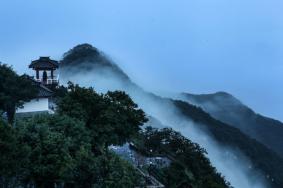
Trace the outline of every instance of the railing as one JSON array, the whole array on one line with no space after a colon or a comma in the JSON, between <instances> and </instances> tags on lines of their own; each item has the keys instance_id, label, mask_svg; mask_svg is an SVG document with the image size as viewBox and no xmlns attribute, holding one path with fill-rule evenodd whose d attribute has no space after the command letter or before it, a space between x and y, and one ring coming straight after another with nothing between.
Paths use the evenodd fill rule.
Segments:
<instances>
[{"instance_id":1,"label":"railing","mask_svg":"<svg viewBox=\"0 0 283 188\"><path fill-rule=\"evenodd\" d=\"M45 83L50 84L58 84L58 80L56 79L47 79L47 82Z\"/></svg>"},{"instance_id":2,"label":"railing","mask_svg":"<svg viewBox=\"0 0 283 188\"><path fill-rule=\"evenodd\" d=\"M46 81L45 83L41 77L40 79L34 78L35 81L41 83L49 85L54 84L58 84L59 82L58 76L56 77L55 75L53 78L50 76L48 76Z\"/></svg>"}]
</instances>

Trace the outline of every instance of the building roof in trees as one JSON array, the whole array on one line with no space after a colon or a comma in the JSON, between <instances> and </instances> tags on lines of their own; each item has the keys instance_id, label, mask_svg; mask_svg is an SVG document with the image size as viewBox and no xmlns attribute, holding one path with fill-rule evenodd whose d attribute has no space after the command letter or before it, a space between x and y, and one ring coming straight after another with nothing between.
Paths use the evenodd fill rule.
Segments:
<instances>
[{"instance_id":1,"label":"building roof in trees","mask_svg":"<svg viewBox=\"0 0 283 188\"><path fill-rule=\"evenodd\" d=\"M26 75L26 78L30 80L31 82L32 80L32 84L37 87L38 91L37 97L42 98L48 97L46 98L53 96L53 94L54 92L47 87L40 83L36 81L31 77Z\"/></svg>"},{"instance_id":2,"label":"building roof in trees","mask_svg":"<svg viewBox=\"0 0 283 188\"><path fill-rule=\"evenodd\" d=\"M30 65L29 64L29 68L37 69L39 70L43 70L56 69L60 66L59 65L58 61L56 61L49 58L51 57L41 57L37 60L32 61Z\"/></svg>"},{"instance_id":3,"label":"building roof in trees","mask_svg":"<svg viewBox=\"0 0 283 188\"><path fill-rule=\"evenodd\" d=\"M37 97L41 98L50 97L53 95L53 91L52 91L43 85L41 84L39 84L38 87L38 92Z\"/></svg>"}]
</instances>

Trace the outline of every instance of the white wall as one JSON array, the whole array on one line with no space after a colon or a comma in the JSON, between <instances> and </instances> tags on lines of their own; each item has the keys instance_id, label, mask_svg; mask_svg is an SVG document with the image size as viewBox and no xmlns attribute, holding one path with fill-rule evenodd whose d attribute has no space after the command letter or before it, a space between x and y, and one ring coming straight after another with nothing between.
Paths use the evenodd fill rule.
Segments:
<instances>
[{"instance_id":1,"label":"white wall","mask_svg":"<svg viewBox=\"0 0 283 188\"><path fill-rule=\"evenodd\" d=\"M23 108L18 108L16 112L17 113L35 112L46 111L50 110L49 109L48 102L48 98L37 98L39 99L34 99L26 103L24 103Z\"/></svg>"}]
</instances>

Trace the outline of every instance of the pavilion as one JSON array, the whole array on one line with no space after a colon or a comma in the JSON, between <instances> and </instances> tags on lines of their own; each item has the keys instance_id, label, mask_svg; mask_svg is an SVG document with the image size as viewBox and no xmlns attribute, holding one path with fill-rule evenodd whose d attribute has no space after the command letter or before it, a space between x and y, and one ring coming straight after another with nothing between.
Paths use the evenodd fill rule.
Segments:
<instances>
[{"instance_id":1,"label":"pavilion","mask_svg":"<svg viewBox=\"0 0 283 188\"><path fill-rule=\"evenodd\" d=\"M34 72L36 73L35 78L34 76L35 81L42 83L44 85L58 85L59 78L59 74L56 74L56 70L59 68L59 64L58 61L56 61L49 58L51 57L41 57L37 60L32 61L30 65L29 64L29 68L31 68L36 71Z\"/></svg>"}]
</instances>

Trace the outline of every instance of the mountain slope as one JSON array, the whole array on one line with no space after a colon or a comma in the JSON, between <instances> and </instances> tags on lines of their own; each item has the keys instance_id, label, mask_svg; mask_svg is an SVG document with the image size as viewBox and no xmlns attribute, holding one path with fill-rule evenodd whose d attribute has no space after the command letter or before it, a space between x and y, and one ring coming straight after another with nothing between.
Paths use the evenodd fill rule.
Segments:
<instances>
[{"instance_id":1,"label":"mountain slope","mask_svg":"<svg viewBox=\"0 0 283 188\"><path fill-rule=\"evenodd\" d=\"M252 110L230 94L223 92L218 92L214 94L210 94L196 95L184 93L182 94L182 98L186 101L194 104L201 107L215 118L221 121L240 129L241 131L255 139L270 148L274 151L278 153L283 158L283 123L279 121L257 114Z\"/></svg>"},{"instance_id":2,"label":"mountain slope","mask_svg":"<svg viewBox=\"0 0 283 188\"><path fill-rule=\"evenodd\" d=\"M75 72L77 73L78 70L83 71L88 71L91 69L99 70L99 74L104 75L114 74L116 78L117 77L125 82L129 82L130 84L130 80L129 78L116 64L112 63L106 55L101 52L96 48L88 44L80 44L82 45L78 45L67 52L63 55L63 59L60 63L60 70L61 70L60 74L64 77L68 77L70 73Z\"/></svg>"},{"instance_id":3,"label":"mountain slope","mask_svg":"<svg viewBox=\"0 0 283 188\"><path fill-rule=\"evenodd\" d=\"M276 180L277 186L283 185L282 179L283 175L282 167L283 169L283 160L276 153L268 149L260 143L244 134L238 129L228 125L220 121L215 119L205 112L202 109L182 101L175 101L175 105L180 109L184 116L191 119L195 122L198 122L202 129L208 130L218 142L227 145L231 147L240 149L242 153L243 153L253 162L254 168L263 170L267 174L272 174L272 178Z\"/></svg>"},{"instance_id":4,"label":"mountain slope","mask_svg":"<svg viewBox=\"0 0 283 188\"><path fill-rule=\"evenodd\" d=\"M87 86L94 86L98 91L118 89L123 90L129 93L131 97L136 101L145 112L159 120L163 119L162 122L169 120L164 125L181 124L180 119L183 119L194 122L197 127L203 131L207 131L216 142L226 147L229 147L240 151L252 162L250 171L253 172L254 170L263 172L264 176L260 179L265 179L275 187L283 187L283 160L275 153L260 143L246 135L238 129L226 123L217 120L201 109L187 102L160 97L150 93L146 92L131 81L128 77L118 66L113 63L103 55L95 48L89 45L85 44L74 48L65 54L60 68L61 76L66 83L68 80ZM182 126L179 126L180 131L182 131ZM184 124L184 126L189 126L189 124ZM250 167L245 167L249 169Z\"/></svg>"}]
</instances>

